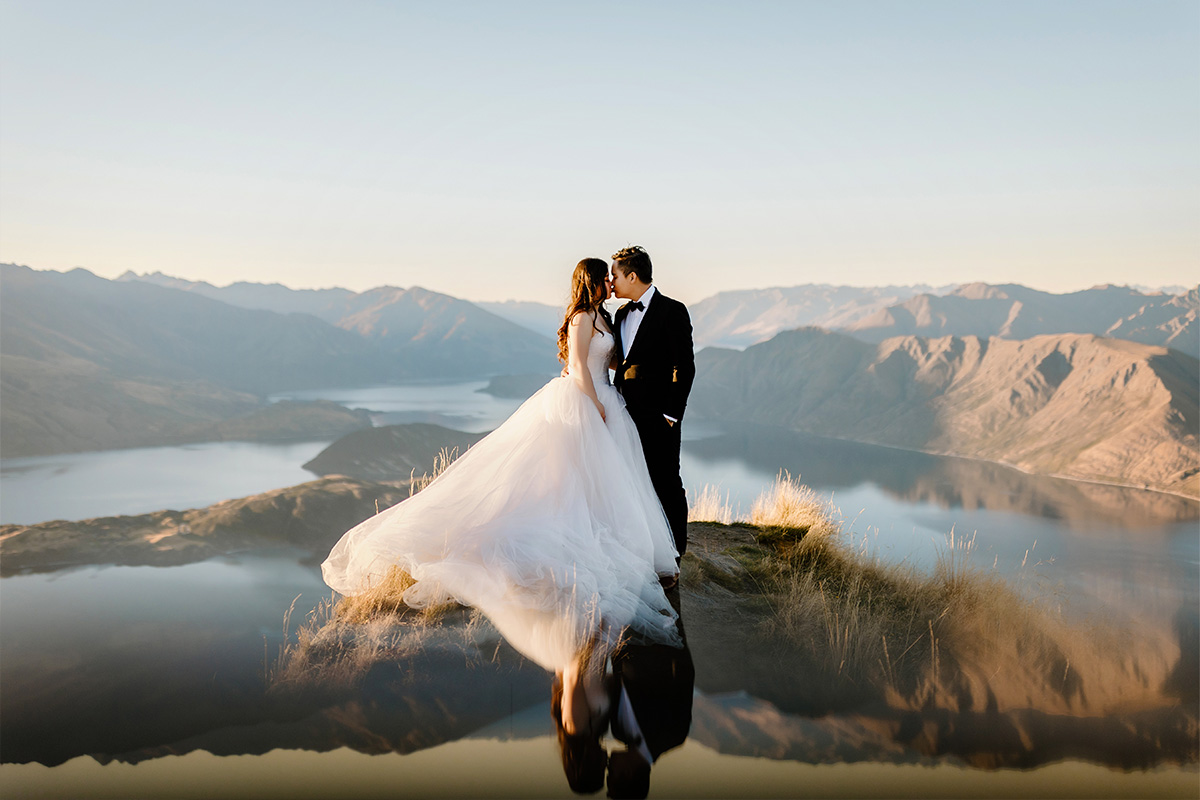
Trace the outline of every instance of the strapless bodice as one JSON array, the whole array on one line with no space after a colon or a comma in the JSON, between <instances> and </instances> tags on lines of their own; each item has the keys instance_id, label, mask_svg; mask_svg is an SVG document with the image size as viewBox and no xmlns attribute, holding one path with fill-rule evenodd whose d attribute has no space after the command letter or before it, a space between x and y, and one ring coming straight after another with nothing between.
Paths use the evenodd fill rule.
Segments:
<instances>
[{"instance_id":1,"label":"strapless bodice","mask_svg":"<svg viewBox=\"0 0 1200 800\"><path fill-rule=\"evenodd\" d=\"M588 366L594 385L610 384L609 365L615 345L615 339L610 332L596 330L593 335L589 349Z\"/></svg>"}]
</instances>

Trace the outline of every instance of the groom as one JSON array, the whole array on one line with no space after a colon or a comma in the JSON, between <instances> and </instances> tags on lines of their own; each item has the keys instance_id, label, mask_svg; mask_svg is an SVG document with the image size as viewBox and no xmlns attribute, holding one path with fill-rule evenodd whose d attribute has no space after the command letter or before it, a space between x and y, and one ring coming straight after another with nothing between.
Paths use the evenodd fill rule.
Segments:
<instances>
[{"instance_id":1,"label":"groom","mask_svg":"<svg viewBox=\"0 0 1200 800\"><path fill-rule=\"evenodd\" d=\"M687 501L680 474L680 426L695 373L691 323L687 309L683 304L660 293L652 283L652 264L648 254L641 246L623 248L612 256L612 284L616 296L628 300L617 312L614 320L618 341L620 363L616 371L615 383L638 430L652 483L665 511L679 554L684 554L687 544Z\"/></svg>"}]
</instances>

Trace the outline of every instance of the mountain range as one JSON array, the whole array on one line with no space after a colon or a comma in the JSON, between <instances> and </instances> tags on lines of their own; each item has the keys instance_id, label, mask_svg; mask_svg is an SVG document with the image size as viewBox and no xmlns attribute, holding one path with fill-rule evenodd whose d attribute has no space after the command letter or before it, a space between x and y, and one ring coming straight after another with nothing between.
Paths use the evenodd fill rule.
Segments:
<instances>
[{"instance_id":1,"label":"mountain range","mask_svg":"<svg viewBox=\"0 0 1200 800\"><path fill-rule=\"evenodd\" d=\"M898 286L863 288L817 285L721 293L691 306L697 346L722 341L747 350L701 349L691 413L1011 464L1027 470L1197 494L1197 321L1200 287L1175 295L1109 286L1059 296L1014 285L968 284L954 287ZM191 441L303 429L306 424L344 433L367 424L349 413L341 419L328 408L264 406L263 395L287 390L377 384L406 379L557 373L552 340L529 329L551 330L560 311L539 303L488 303L498 314L458 298L414 288L292 290L285 286L241 283L223 287L164 276L128 273L111 282L79 268L65 274L0 264L0 423L5 456ZM795 327L812 321L839 332Z\"/></svg>"},{"instance_id":2,"label":"mountain range","mask_svg":"<svg viewBox=\"0 0 1200 800\"><path fill-rule=\"evenodd\" d=\"M937 294L952 290L954 286L937 289L923 285L913 286L857 287L820 284L721 292L690 306L696 347L713 346L742 348L768 339L781 331L808 326L836 329L856 323L878 311L924 293Z\"/></svg>"},{"instance_id":3,"label":"mountain range","mask_svg":"<svg viewBox=\"0 0 1200 800\"><path fill-rule=\"evenodd\" d=\"M1017 285L994 285L976 283L932 289L915 285L871 288L819 285L722 292L690 306L697 349L709 345L740 349L766 340L785 330L813 326L844 333L873 344L898 335L934 337L949 335L1023 339L1046 334L1085 333L1170 347L1200 358L1200 286L1176 294L1143 292L1129 287L1103 286L1066 294L1052 294Z\"/></svg>"},{"instance_id":4,"label":"mountain range","mask_svg":"<svg viewBox=\"0 0 1200 800\"><path fill-rule=\"evenodd\" d=\"M392 362L390 379L421 377L475 377L488 374L537 371L554 372L554 348L548 337L531 334L530 329L467 301L414 286L408 289L386 286L358 293L344 289L294 290L280 284L233 283L225 287L173 278L159 273L141 275L128 271L116 280L124 284L151 284L207 297L233 306L285 314L307 314L374 344Z\"/></svg>"},{"instance_id":5,"label":"mountain range","mask_svg":"<svg viewBox=\"0 0 1200 800\"><path fill-rule=\"evenodd\" d=\"M1043 335L1019 341L974 336L894 337L873 345L840 333L808 328L779 334L767 342L738 351L709 348L699 354L689 414L775 425L802 431L942 454L966 456L1009 464L1031 472L1134 485L1193 496L1200 496L1200 450L1196 439L1200 414L1200 365L1195 358L1168 348L1082 334Z\"/></svg>"},{"instance_id":6,"label":"mountain range","mask_svg":"<svg viewBox=\"0 0 1200 800\"><path fill-rule=\"evenodd\" d=\"M489 373L557 373L553 342L463 301L421 289L382 288L359 294L337 289L309 294L280 287L245 285L215 291L242 304L232 304L197 286L162 285L172 281L106 280L80 268L62 273L6 264L0 266L0 443L6 457L195 441L214 435L213 424L248 415L273 430L295 428L275 418L283 411L257 415L267 394L299 389L381 384L405 379L480 377ZM320 426L328 429L328 415L299 414L293 406L289 420L321 417ZM290 309L289 298L338 322ZM338 432L362 426L349 416ZM254 301L270 304L272 309L246 306Z\"/></svg>"},{"instance_id":7,"label":"mountain range","mask_svg":"<svg viewBox=\"0 0 1200 800\"><path fill-rule=\"evenodd\" d=\"M245 282L235 282L224 287L218 287L205 281L193 281L166 275L161 272L141 274L128 270L117 278L118 282L139 282L189 292L243 308L268 310L283 314L294 313L310 314L331 323L336 323L340 316L339 310L355 293L348 289L336 288L314 290L292 289L282 284L265 284Z\"/></svg>"},{"instance_id":8,"label":"mountain range","mask_svg":"<svg viewBox=\"0 0 1200 800\"><path fill-rule=\"evenodd\" d=\"M1098 286L1078 292L1057 295L1013 284L966 283L932 287L925 285L867 287L815 284L720 292L690 305L695 349L713 346L740 349L767 340L782 331L805 327L819 327L844 333L874 344L896 335L938 336L949 335L1022 339L1045 334L1086 333L1170 347L1200 358L1200 287L1153 290L1143 287ZM198 293L241 307L312 314L342 328L352 328L356 307L378 293L405 291L382 288L357 295L345 289L293 290L279 284L235 283L222 288L154 273L143 275L127 272L117 280L147 282ZM562 308L537 302L511 300L471 304L526 329L554 339L562 319Z\"/></svg>"},{"instance_id":9,"label":"mountain range","mask_svg":"<svg viewBox=\"0 0 1200 800\"><path fill-rule=\"evenodd\" d=\"M965 284L943 296L921 294L838 328L855 337L875 344L893 336L975 336L1020 340L1047 334L1076 333L1110 337L1169 347L1200 357L1200 325L1197 318L1200 307L1200 286L1180 295L1147 295L1127 287L1101 286L1060 296L1016 285Z\"/></svg>"}]
</instances>

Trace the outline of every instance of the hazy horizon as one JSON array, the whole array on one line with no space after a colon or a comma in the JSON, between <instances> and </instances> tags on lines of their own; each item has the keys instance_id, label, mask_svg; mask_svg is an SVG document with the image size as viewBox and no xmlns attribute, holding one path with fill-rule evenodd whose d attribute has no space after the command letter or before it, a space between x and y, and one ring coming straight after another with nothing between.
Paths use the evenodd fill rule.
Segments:
<instances>
[{"instance_id":1,"label":"hazy horizon","mask_svg":"<svg viewBox=\"0 0 1200 800\"><path fill-rule=\"evenodd\" d=\"M611 3L597 8L546 3L172 3L3 0L0 4L0 209L0 260L62 271L80 266L103 277L158 271L220 286L239 281L361 291L381 285L418 286L471 300L559 302L575 262L637 242L650 250L663 291L689 303L721 291L814 283L855 286L1012 282L1059 294L1103 284L1190 285L1200 259L1200 5L1190 1L980 2Z\"/></svg>"},{"instance_id":2,"label":"hazy horizon","mask_svg":"<svg viewBox=\"0 0 1200 800\"><path fill-rule=\"evenodd\" d=\"M161 270L139 273L132 270L126 270L114 275L103 275L84 266L77 266L58 269L48 269L29 264L0 261L2 263L28 268L41 272L56 272L62 274L78 269L82 269L107 280L116 280L128 273L133 273L138 279L159 275L165 278L197 283L207 283L217 289L226 288L239 284L260 285L264 286L277 285L293 291L346 289L356 292L363 292L381 288L413 289L421 288L476 303L542 303L548 305L556 305L527 297L483 298L470 298L418 284L403 286L396 284L381 284L360 290L337 284L321 286L294 286L281 281L253 281L238 279L222 283L214 283L203 279L168 273ZM733 289L721 289L707 296L687 299L689 304L703 300L723 292L751 292L798 288L806 286L827 286L831 288L853 288L866 289L891 287L925 287L934 291L948 291L958 286L989 282L967 280L937 286L917 283L865 284L810 282L782 285L738 287ZM1149 285L1126 282L1118 284L1097 284L1059 292L1043 289L1023 283L1015 284L1051 294L1066 294L1109 286L1125 287L1146 293L1175 293L1186 292L1199 283Z\"/></svg>"}]
</instances>

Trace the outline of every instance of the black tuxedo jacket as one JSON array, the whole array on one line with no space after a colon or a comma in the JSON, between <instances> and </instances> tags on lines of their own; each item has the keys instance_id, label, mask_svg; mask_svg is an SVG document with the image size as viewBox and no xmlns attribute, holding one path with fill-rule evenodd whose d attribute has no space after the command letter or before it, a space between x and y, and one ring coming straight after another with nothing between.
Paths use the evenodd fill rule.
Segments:
<instances>
[{"instance_id":1,"label":"black tuxedo jacket","mask_svg":"<svg viewBox=\"0 0 1200 800\"><path fill-rule=\"evenodd\" d=\"M624 728L617 710L620 687L626 691L643 738L653 758L657 760L661 754L682 744L687 739L692 719L695 672L690 651L687 647L677 648L664 645L628 645L613 655L613 670L619 684L613 694L613 708L611 728L614 737L628 745L635 744L635 737Z\"/></svg>"},{"instance_id":2,"label":"black tuxedo jacket","mask_svg":"<svg viewBox=\"0 0 1200 800\"><path fill-rule=\"evenodd\" d=\"M695 370L691 322L685 305L664 295L656 289L655 295L647 307L631 348L616 371L615 386L621 392L631 416L663 414L682 421ZM619 347L621 326L628 312L626 303L617 312L613 321Z\"/></svg>"}]
</instances>

